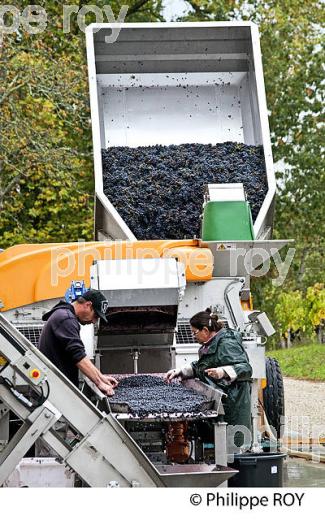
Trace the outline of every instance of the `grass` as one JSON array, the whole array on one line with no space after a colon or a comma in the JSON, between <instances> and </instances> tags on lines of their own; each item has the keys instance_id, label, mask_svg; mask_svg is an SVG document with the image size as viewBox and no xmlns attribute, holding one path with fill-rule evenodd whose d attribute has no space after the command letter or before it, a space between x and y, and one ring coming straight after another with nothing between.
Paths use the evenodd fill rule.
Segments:
<instances>
[{"instance_id":1,"label":"grass","mask_svg":"<svg viewBox=\"0 0 325 520\"><path fill-rule=\"evenodd\" d=\"M325 381L325 344L309 344L301 346L285 349L268 351L267 356L276 358L280 365L282 373L285 376L292 377L298 379L304 379L314 381Z\"/></svg>"}]
</instances>

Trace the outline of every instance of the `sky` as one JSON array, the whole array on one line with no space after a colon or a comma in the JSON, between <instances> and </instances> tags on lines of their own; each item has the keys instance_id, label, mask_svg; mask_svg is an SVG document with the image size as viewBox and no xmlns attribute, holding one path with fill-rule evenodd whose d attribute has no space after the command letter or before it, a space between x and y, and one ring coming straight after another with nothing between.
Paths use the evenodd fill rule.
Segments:
<instances>
[{"instance_id":1,"label":"sky","mask_svg":"<svg viewBox=\"0 0 325 520\"><path fill-rule=\"evenodd\" d=\"M166 19L166 21L173 21L174 18L184 13L184 11L188 10L188 5L185 1L181 0L165 0L164 3L164 10L163 12Z\"/></svg>"}]
</instances>

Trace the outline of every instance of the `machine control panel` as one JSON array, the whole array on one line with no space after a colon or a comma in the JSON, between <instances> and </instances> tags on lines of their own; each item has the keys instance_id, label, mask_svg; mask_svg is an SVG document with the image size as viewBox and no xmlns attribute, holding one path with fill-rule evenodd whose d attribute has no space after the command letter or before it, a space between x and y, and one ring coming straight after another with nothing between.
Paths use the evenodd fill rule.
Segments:
<instances>
[{"instance_id":1,"label":"machine control panel","mask_svg":"<svg viewBox=\"0 0 325 520\"><path fill-rule=\"evenodd\" d=\"M47 376L47 370L46 366L38 362L40 361L34 362L33 355L28 352L23 356L16 361L15 366L23 377L31 381L33 384L38 385L42 383L46 380Z\"/></svg>"}]
</instances>

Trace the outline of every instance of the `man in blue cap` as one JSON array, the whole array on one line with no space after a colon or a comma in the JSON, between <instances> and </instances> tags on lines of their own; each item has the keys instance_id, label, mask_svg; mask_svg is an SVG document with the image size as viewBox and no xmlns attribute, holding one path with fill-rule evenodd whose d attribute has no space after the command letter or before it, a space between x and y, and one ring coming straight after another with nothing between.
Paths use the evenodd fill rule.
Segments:
<instances>
[{"instance_id":1,"label":"man in blue cap","mask_svg":"<svg viewBox=\"0 0 325 520\"><path fill-rule=\"evenodd\" d=\"M90 289L71 303L62 300L49 311L43 315L42 320L46 321L41 334L39 342L39 349L70 381L78 387L78 370L95 383L99 390L109 396L114 395L114 389L117 385L117 381L111 376L102 374L95 366L87 355L85 349L84 345L80 337L80 325L95 323L100 319L107 323L106 312L108 303L104 295L99 291L94 289Z\"/></svg>"}]
</instances>

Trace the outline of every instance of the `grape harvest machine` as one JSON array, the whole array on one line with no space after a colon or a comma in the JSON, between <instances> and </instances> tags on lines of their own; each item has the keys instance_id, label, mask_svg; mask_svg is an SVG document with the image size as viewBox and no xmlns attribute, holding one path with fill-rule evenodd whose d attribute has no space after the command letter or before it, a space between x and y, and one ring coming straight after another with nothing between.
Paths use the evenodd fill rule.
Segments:
<instances>
[{"instance_id":1,"label":"grape harvest machine","mask_svg":"<svg viewBox=\"0 0 325 520\"><path fill-rule=\"evenodd\" d=\"M86 380L78 390L35 348L43 325L42 315L63 297L69 287L75 292L83 286L101 289L109 303L109 324L82 326L82 336L88 354L103 373L117 374L122 377L128 374L159 374L197 359L198 346L191 334L189 319L195 313L210 307L216 311L225 325L240 331L252 368L252 433L248 453L263 453L263 439L276 437L278 427L259 405L267 384L265 342L274 330L265 313L253 310L249 279L261 265L289 242L285 240L271 240L275 186L258 32L254 24L246 22L219 23L122 24L116 43L107 43L113 27L109 24L92 25L87 28L87 48L93 133L96 202L94 243L26 244L12 247L0 253L0 484L4 486L12 472L37 439L41 439L56 453L60 461L70 468L89 486L160 486L222 486L238 472L229 466L229 443L223 418L222 393L196 381L183 382L205 396L210 408L181 416L176 413L137 418L127 410L116 408ZM205 201L197 201L203 209L202 237L189 240L138 240L103 192L102 149L108 146L132 146L199 142L216 144L228 140L263 146L269 191L253 224L243 184L207 185ZM187 116L194 102L190 95L184 96L188 85L195 85L202 107L195 121L189 124ZM205 106L211 96L218 96L220 109L212 114ZM58 434L57 424L63 421L68 425L71 433L69 441ZM15 433L9 428L12 416L20 427ZM174 87L176 81L183 84L184 89ZM161 108L162 103L169 108L167 115ZM233 116L230 123L226 115L230 110Z\"/></svg>"}]
</instances>

